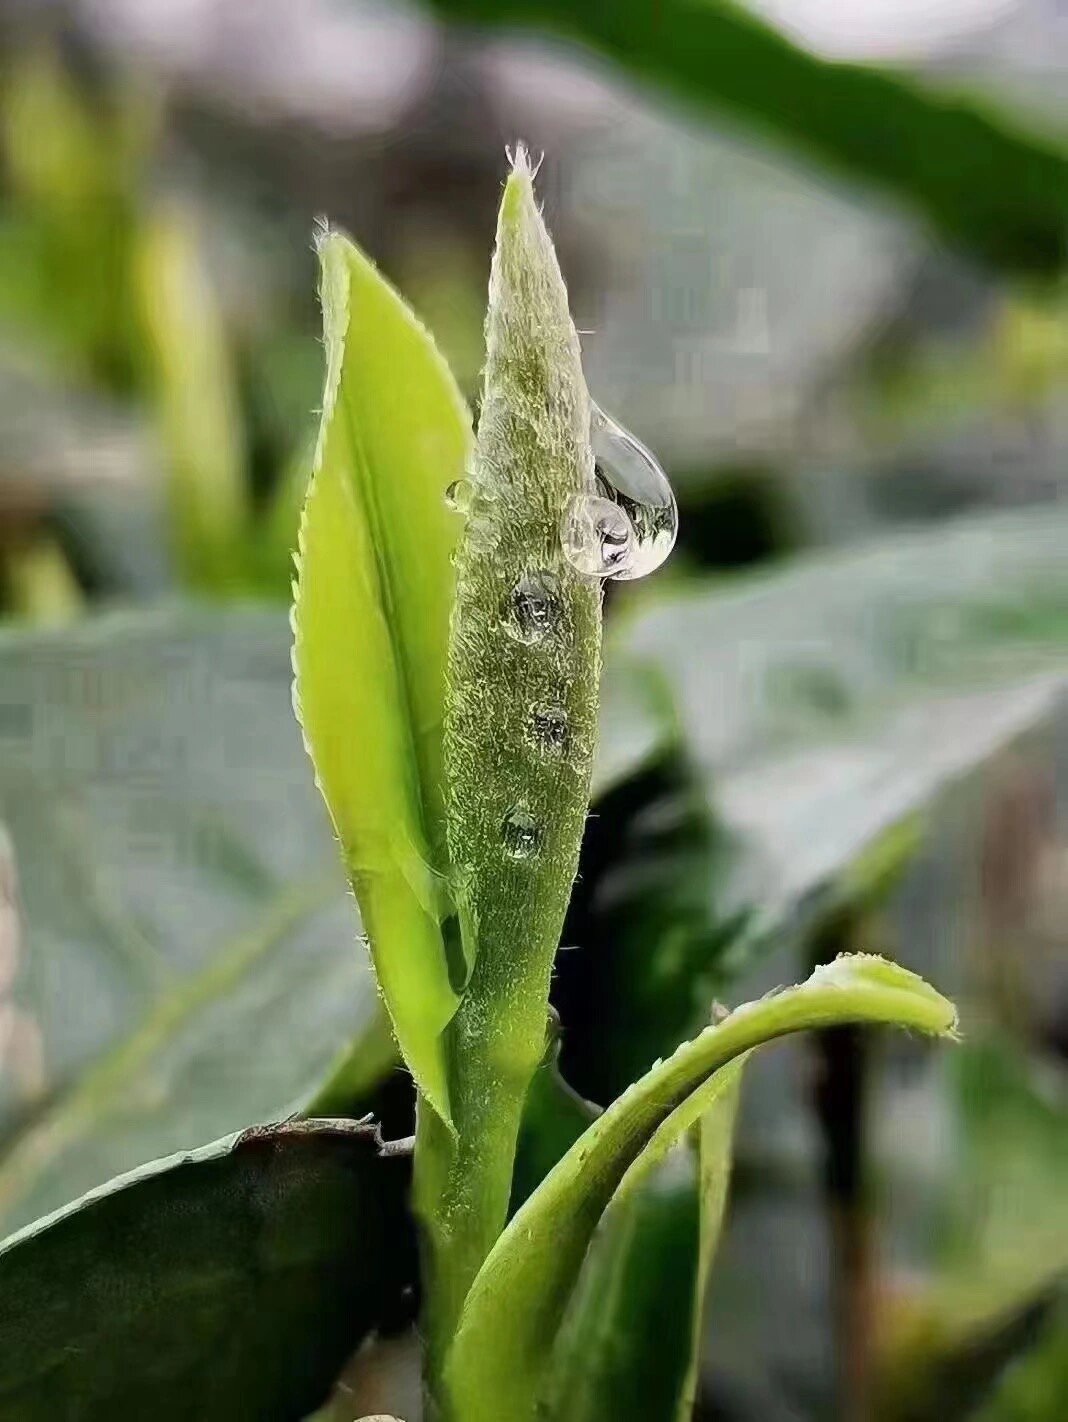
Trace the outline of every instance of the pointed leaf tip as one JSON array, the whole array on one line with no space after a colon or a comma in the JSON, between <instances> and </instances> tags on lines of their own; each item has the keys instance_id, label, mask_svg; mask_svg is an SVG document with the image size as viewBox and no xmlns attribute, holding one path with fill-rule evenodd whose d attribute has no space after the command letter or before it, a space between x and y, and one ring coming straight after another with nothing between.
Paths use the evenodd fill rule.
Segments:
<instances>
[{"instance_id":1,"label":"pointed leaf tip","mask_svg":"<svg viewBox=\"0 0 1068 1422\"><path fill-rule=\"evenodd\" d=\"M918 974L893 961L874 954L846 953L815 969L805 986L851 988L864 986L908 994L912 1013L917 1014L909 1025L935 1036L957 1037L958 1033L958 1014L955 1005Z\"/></svg>"},{"instance_id":2,"label":"pointed leaf tip","mask_svg":"<svg viewBox=\"0 0 1068 1422\"><path fill-rule=\"evenodd\" d=\"M446 487L463 474L471 448L470 418L450 372L429 335L371 261L346 237L325 227L317 233L326 366L322 415L313 468L301 521L294 619L295 705L360 907L378 980L404 1057L423 1093L445 1120L449 1119L442 1033L456 1008L442 935L439 884L446 865L441 734L449 617L453 594L451 557L458 530L444 499Z\"/></svg>"}]
</instances>

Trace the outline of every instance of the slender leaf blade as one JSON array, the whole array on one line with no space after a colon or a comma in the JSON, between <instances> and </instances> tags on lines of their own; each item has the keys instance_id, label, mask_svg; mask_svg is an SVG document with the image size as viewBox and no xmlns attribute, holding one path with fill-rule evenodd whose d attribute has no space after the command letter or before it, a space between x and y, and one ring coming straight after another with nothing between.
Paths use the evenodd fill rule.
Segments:
<instances>
[{"instance_id":1,"label":"slender leaf blade","mask_svg":"<svg viewBox=\"0 0 1068 1422\"><path fill-rule=\"evenodd\" d=\"M684 1141L646 1148L625 1176L596 1231L554 1353L548 1388L547 1415L562 1422L595 1422L609 1414L622 1422L656 1417L686 1422L692 1412L706 1285L725 1210L733 1131L743 1066L738 1059L721 1070L723 1090Z\"/></svg>"},{"instance_id":2,"label":"slender leaf blade","mask_svg":"<svg viewBox=\"0 0 1068 1422\"><path fill-rule=\"evenodd\" d=\"M302 522L293 623L296 703L304 734L361 908L378 979L405 1059L436 1110L448 1118L448 1097L441 1034L457 1007L441 931L441 879L445 866L441 733L447 639L454 584L450 560L459 527L444 498L447 486L463 474L470 446L470 420L450 374L425 330L364 255L340 234L326 233L320 244L327 374L320 434Z\"/></svg>"},{"instance_id":3,"label":"slender leaf blade","mask_svg":"<svg viewBox=\"0 0 1068 1422\"><path fill-rule=\"evenodd\" d=\"M519 1211L498 1240L471 1288L445 1370L452 1409L467 1422L506 1414L517 1422L534 1418L546 1381L546 1364L594 1230L620 1184L647 1146L658 1152L683 1134L732 1083L720 1070L758 1046L792 1032L849 1022L894 1024L937 1035L952 1034L957 1019L952 1005L913 973L885 960L856 954L819 969L802 985L743 1007L681 1048L622 1095L581 1137Z\"/></svg>"}]
</instances>

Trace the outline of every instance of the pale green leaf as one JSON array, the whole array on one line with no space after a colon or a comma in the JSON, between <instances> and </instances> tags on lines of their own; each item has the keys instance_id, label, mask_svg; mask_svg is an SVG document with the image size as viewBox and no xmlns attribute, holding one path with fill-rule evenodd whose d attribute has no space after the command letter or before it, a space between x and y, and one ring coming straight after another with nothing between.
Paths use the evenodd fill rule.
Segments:
<instances>
[{"instance_id":1,"label":"pale green leaf","mask_svg":"<svg viewBox=\"0 0 1068 1422\"><path fill-rule=\"evenodd\" d=\"M450 559L460 524L445 502L446 487L463 474L469 452L470 420L450 374L425 330L365 256L342 235L330 232L321 239L322 297L327 367L322 422L300 533L299 576L294 610L296 698L304 733L358 899L380 985L405 1059L421 1089L445 1119L450 1111L441 1036L457 1001L441 930L445 854L441 739L447 635L454 583Z\"/></svg>"},{"instance_id":2,"label":"pale green leaf","mask_svg":"<svg viewBox=\"0 0 1068 1422\"><path fill-rule=\"evenodd\" d=\"M789 926L801 907L841 896L844 875L881 836L917 812L927 810L947 786L976 772L1026 731L1049 721L1068 683L1068 581L1064 556L1068 519L1060 506L962 518L827 554L812 555L724 582L699 581L652 602L618 628L608 653L645 666L673 690L683 744L705 780L710 804L731 843L733 861L716 894L720 914L757 910L765 928Z\"/></svg>"},{"instance_id":3,"label":"pale green leaf","mask_svg":"<svg viewBox=\"0 0 1068 1422\"><path fill-rule=\"evenodd\" d=\"M470 1422L506 1416L513 1422L535 1418L546 1384L546 1366L594 1230L617 1189L648 1147L659 1153L688 1129L731 1084L731 1074L719 1070L762 1044L792 1032L852 1022L893 1024L932 1034L952 1034L956 1020L952 1005L913 973L882 959L860 955L840 958L815 972L803 985L742 1007L680 1048L616 1100L582 1136L523 1206L497 1241L469 1293L446 1367L447 1396L454 1415Z\"/></svg>"}]
</instances>

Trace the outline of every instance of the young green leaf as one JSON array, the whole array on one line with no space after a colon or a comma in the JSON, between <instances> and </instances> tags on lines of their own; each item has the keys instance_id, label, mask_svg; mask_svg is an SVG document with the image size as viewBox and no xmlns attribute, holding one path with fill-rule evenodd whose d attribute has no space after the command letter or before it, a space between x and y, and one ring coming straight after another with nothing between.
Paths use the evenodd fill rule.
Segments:
<instances>
[{"instance_id":1,"label":"young green leaf","mask_svg":"<svg viewBox=\"0 0 1068 1422\"><path fill-rule=\"evenodd\" d=\"M576 1293L562 1325L547 1385L547 1415L557 1422L599 1422L608 1415L620 1422L646 1422L653 1417L689 1422L692 1410L707 1278L723 1218L731 1159L731 1145L743 1064L738 1058L716 1074L722 1090L684 1142L661 1141L666 1150L646 1149L627 1173L600 1222L585 1261Z\"/></svg>"},{"instance_id":2,"label":"young green leaf","mask_svg":"<svg viewBox=\"0 0 1068 1422\"><path fill-rule=\"evenodd\" d=\"M659 1153L695 1123L732 1081L720 1070L762 1044L794 1031L847 1023L886 1023L942 1036L954 1033L956 1017L952 1004L910 971L874 956L845 956L815 971L804 984L742 1007L683 1046L616 1100L582 1136L519 1211L497 1241L469 1293L444 1372L451 1415L474 1422L507 1416L511 1422L533 1422L547 1386L547 1363L594 1230L617 1189L646 1149Z\"/></svg>"},{"instance_id":3,"label":"young green leaf","mask_svg":"<svg viewBox=\"0 0 1068 1422\"><path fill-rule=\"evenodd\" d=\"M559 529L570 498L593 489L589 402L565 288L550 237L535 202L531 166L521 148L503 194L490 282L483 396L464 536L456 556L457 585L450 640L444 744L448 783L448 837L459 932L472 974L449 1033L450 1097L459 1138L454 1148L425 1116L417 1153L416 1199L427 1245L430 1369L454 1326L463 1297L506 1218L518 1126L527 1089L543 1054L550 972L574 875L588 804L596 731L601 599L599 582L574 571L564 556Z\"/></svg>"},{"instance_id":4,"label":"young green leaf","mask_svg":"<svg viewBox=\"0 0 1068 1422\"><path fill-rule=\"evenodd\" d=\"M380 986L405 1060L435 1111L448 1121L449 1106L442 1034L458 1003L441 931L445 850L441 730L449 617L454 585L450 560L459 524L445 503L445 490L464 473L470 446L470 419L449 372L423 327L371 264L346 237L327 232L319 245L327 373L319 440L301 526L294 614L295 699L304 734L357 896Z\"/></svg>"}]
</instances>

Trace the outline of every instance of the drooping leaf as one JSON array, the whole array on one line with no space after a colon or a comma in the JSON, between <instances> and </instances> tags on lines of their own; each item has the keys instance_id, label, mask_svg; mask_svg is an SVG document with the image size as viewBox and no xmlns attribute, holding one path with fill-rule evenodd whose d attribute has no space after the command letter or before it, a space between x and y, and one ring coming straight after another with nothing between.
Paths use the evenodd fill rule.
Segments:
<instances>
[{"instance_id":1,"label":"drooping leaf","mask_svg":"<svg viewBox=\"0 0 1068 1422\"><path fill-rule=\"evenodd\" d=\"M722 1222L730 1169L732 1135L741 1079L740 1061L722 1069L729 1083L684 1140L659 1154L650 1147L638 1158L608 1206L591 1244L553 1356L547 1414L561 1422L592 1422L609 1415L622 1422L655 1417L689 1422L693 1407L706 1285Z\"/></svg>"},{"instance_id":2,"label":"drooping leaf","mask_svg":"<svg viewBox=\"0 0 1068 1422\"><path fill-rule=\"evenodd\" d=\"M448 1119L448 1092L441 1035L458 1002L441 930L441 877L445 870L444 797L441 744L448 624L454 588L450 559L460 522L445 504L445 491L464 474L470 443L469 418L451 376L427 333L366 257L342 235L327 232L320 243L327 370L320 435L300 533L299 577L294 607L296 702L310 753L359 901L377 975L405 1059L436 1110Z\"/></svg>"},{"instance_id":3,"label":"drooping leaf","mask_svg":"<svg viewBox=\"0 0 1068 1422\"><path fill-rule=\"evenodd\" d=\"M437 11L463 21L542 28L573 39L618 62L625 69L712 110L727 113L865 183L882 187L921 211L938 233L993 265L1013 271L1053 273L1063 268L1068 254L1068 156L1051 141L1027 133L978 102L934 92L907 77L871 66L822 59L801 48L730 0L669 0L654 6L631 0L611 5L577 6L560 0L433 0Z\"/></svg>"},{"instance_id":4,"label":"drooping leaf","mask_svg":"<svg viewBox=\"0 0 1068 1422\"><path fill-rule=\"evenodd\" d=\"M450 634L444 739L449 849L458 934L471 975L448 1035L450 1095L459 1136L454 1146L423 1113L416 1165L416 1200L427 1244L431 1376L471 1280L506 1218L517 1135L526 1091L543 1055L549 982L588 807L596 734L602 595L598 579L578 574L565 557L559 532L571 497L594 491L589 402L562 273L535 198L530 161L520 147L502 197L490 281L483 392L464 534L457 551L456 597Z\"/></svg>"},{"instance_id":5,"label":"drooping leaf","mask_svg":"<svg viewBox=\"0 0 1068 1422\"><path fill-rule=\"evenodd\" d=\"M199 1149L155 1162L112 1182L0 1243L0 1418L5 1422L93 1422L116 1417L198 1418L198 1422L298 1422L322 1401L347 1357L367 1334L402 1315L401 1291L413 1271L413 1243L404 1208L404 1161L380 1158L374 1131L347 1121L310 1121L254 1128Z\"/></svg>"},{"instance_id":6,"label":"drooping leaf","mask_svg":"<svg viewBox=\"0 0 1068 1422\"><path fill-rule=\"evenodd\" d=\"M0 931L13 979L3 978L4 1045L0 1083L0 1219L6 1231L48 1212L125 1170L254 1122L281 1118L313 1096L343 1055L367 1062L356 1041L376 1031L377 1001L363 955L353 940L352 907L290 707L286 620L278 610L175 609L102 617L61 633L5 632L0 641L0 818L6 826Z\"/></svg>"},{"instance_id":7,"label":"drooping leaf","mask_svg":"<svg viewBox=\"0 0 1068 1422\"><path fill-rule=\"evenodd\" d=\"M913 973L881 959L854 955L820 968L803 985L743 1007L683 1046L616 1100L574 1145L523 1206L494 1245L469 1294L446 1366L447 1393L452 1412L470 1422L506 1415L518 1422L535 1417L545 1388L547 1364L593 1232L625 1176L648 1148L657 1157L733 1087L733 1072L721 1070L764 1043L791 1032L849 1022L894 1024L933 1034L952 1034L956 1021L953 1006Z\"/></svg>"}]
</instances>

